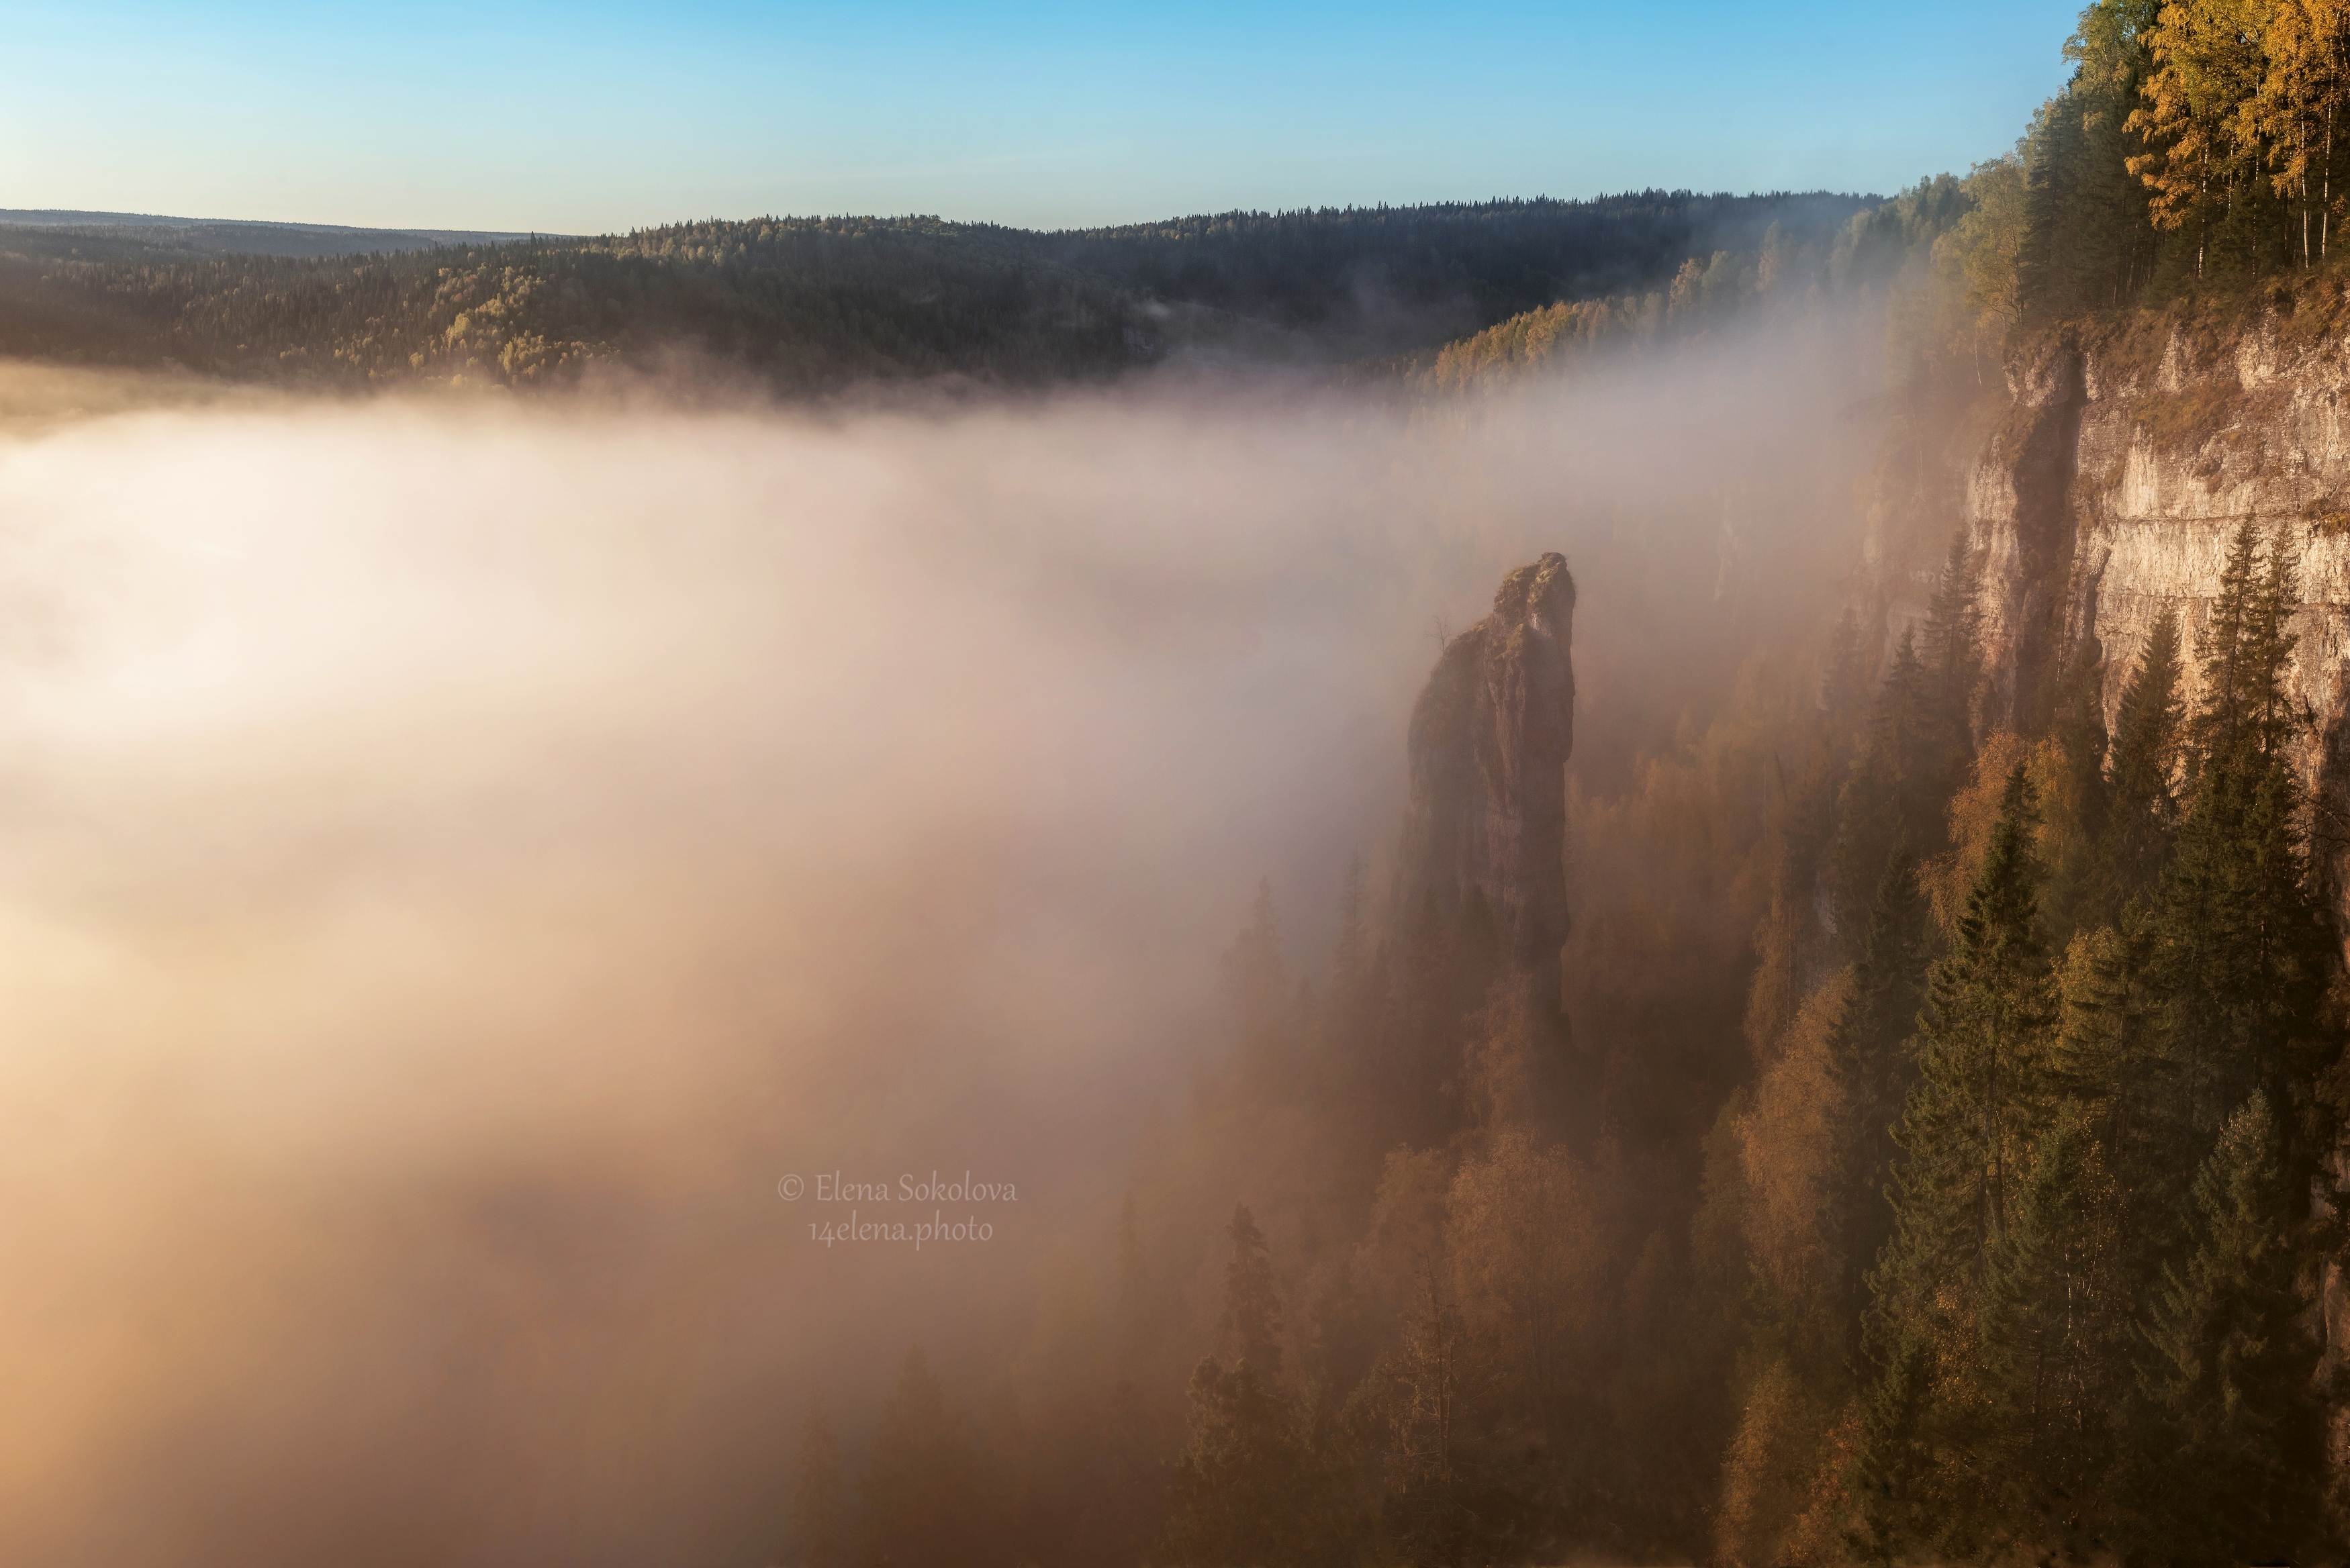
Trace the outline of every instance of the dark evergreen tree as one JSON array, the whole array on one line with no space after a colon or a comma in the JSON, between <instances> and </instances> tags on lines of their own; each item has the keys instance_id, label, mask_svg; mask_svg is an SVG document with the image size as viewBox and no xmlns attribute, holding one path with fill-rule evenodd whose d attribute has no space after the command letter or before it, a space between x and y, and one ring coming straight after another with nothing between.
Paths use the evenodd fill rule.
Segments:
<instances>
[{"instance_id":1,"label":"dark evergreen tree","mask_svg":"<svg viewBox=\"0 0 2350 1568\"><path fill-rule=\"evenodd\" d=\"M1922 857L1939 851L1946 837L1945 810L1973 757L1971 704L1980 665L1979 566L1962 533L1954 537L1924 620L1903 634L1893 657L1842 800L1836 877L1839 926L1860 932L1887 861L1898 844Z\"/></svg>"},{"instance_id":2,"label":"dark evergreen tree","mask_svg":"<svg viewBox=\"0 0 2350 1568\"><path fill-rule=\"evenodd\" d=\"M795 1562L803 1568L841 1568L847 1558L846 1521L844 1514L841 1465L837 1447L821 1402L813 1402L805 1422L790 1513Z\"/></svg>"},{"instance_id":3,"label":"dark evergreen tree","mask_svg":"<svg viewBox=\"0 0 2350 1568\"><path fill-rule=\"evenodd\" d=\"M1246 1359L1229 1369L1211 1357L1201 1361L1190 1385L1190 1439L1173 1471L1169 1524L1163 1548L1167 1561L1197 1568L1236 1568L1258 1564L1277 1568L1322 1561L1333 1543L1319 1534L1323 1484L1314 1453L1286 1402Z\"/></svg>"},{"instance_id":4,"label":"dark evergreen tree","mask_svg":"<svg viewBox=\"0 0 2350 1568\"><path fill-rule=\"evenodd\" d=\"M1855 612L1847 606L1831 631L1822 664L1821 700L1833 725L1839 724L1846 715L1858 716L1866 700L1870 661Z\"/></svg>"},{"instance_id":5,"label":"dark evergreen tree","mask_svg":"<svg viewBox=\"0 0 2350 1568\"><path fill-rule=\"evenodd\" d=\"M895 1388L884 1406L861 1484L864 1535L868 1554L899 1568L962 1568L993 1556L992 1509L982 1480L977 1452L962 1421L949 1407L942 1390L920 1348L911 1348L903 1359Z\"/></svg>"},{"instance_id":6,"label":"dark evergreen tree","mask_svg":"<svg viewBox=\"0 0 2350 1568\"><path fill-rule=\"evenodd\" d=\"M2283 690L2284 670L2296 639L2286 627L2298 600L2293 563L2281 533L2272 543L2265 571L2258 559L2260 536L2249 522L2238 529L2199 651L2205 691L2189 728L2194 784L2172 860L2161 878L2156 963L2168 1001L2167 1034L2180 1100L2172 1120L2199 1141L2215 1135L2220 1116L2257 1088L2267 1090L2272 1107L2307 1107L2318 1011L2330 971L2330 941L2310 885L2302 785L2287 747L2303 724Z\"/></svg>"},{"instance_id":7,"label":"dark evergreen tree","mask_svg":"<svg viewBox=\"0 0 2350 1568\"><path fill-rule=\"evenodd\" d=\"M1886 1195L1898 1151L1893 1137L1912 1078L1910 1038L1923 998L1927 961L1927 912L1915 860L1898 846L1882 877L1861 944L1853 999L1831 1042L1832 1064L1845 1096L1845 1114L1839 1132L1839 1213L1833 1227L1843 1248L1841 1294L1847 1322L1857 1326L1867 1300L1866 1275L1891 1233L1892 1211Z\"/></svg>"},{"instance_id":8,"label":"dark evergreen tree","mask_svg":"<svg viewBox=\"0 0 2350 1568\"><path fill-rule=\"evenodd\" d=\"M1963 528L1953 536L1918 635L1918 646L1928 676L1927 711L1934 727L1933 740L1939 781L1953 787L1973 751L1972 702L1981 666L1980 562Z\"/></svg>"},{"instance_id":9,"label":"dark evergreen tree","mask_svg":"<svg viewBox=\"0 0 2350 1568\"><path fill-rule=\"evenodd\" d=\"M1992 1474L1983 1500L1998 1511L1979 1526L1986 1537L2005 1527L2021 1538L2084 1552L2096 1549L2112 1525L2106 1490L2134 1372L2136 1282L2129 1276L2121 1197L2100 1145L2082 1120L2060 1106L2033 1150L1983 1275L1975 1375L1985 1405L1974 1461Z\"/></svg>"},{"instance_id":10,"label":"dark evergreen tree","mask_svg":"<svg viewBox=\"0 0 2350 1568\"><path fill-rule=\"evenodd\" d=\"M1862 1342L1866 1363L1875 1369L1866 1472L1877 1479L1871 1506L1889 1537L1960 1553L1979 1549L1998 1524L2012 1479L1999 1459L2008 1440L1999 1369L1979 1354L1985 1327L1986 1291L2030 1175L2032 1148L2050 1110L2048 1053L2054 999L2036 929L2039 874L2030 846L2036 811L2022 764L2012 770L1997 826L1958 927L1952 951L1934 967L1918 1027L1915 1072L1898 1139L1902 1154L1893 1189L1894 1231L1869 1281L1873 1299Z\"/></svg>"},{"instance_id":11,"label":"dark evergreen tree","mask_svg":"<svg viewBox=\"0 0 2350 1568\"><path fill-rule=\"evenodd\" d=\"M2100 843L2102 911L2107 920L2117 917L2122 906L2149 894L2169 853L2178 815L2177 787L2183 732L2178 634L2176 616L2167 612L2159 618L2120 699L2110 759L2106 829Z\"/></svg>"},{"instance_id":12,"label":"dark evergreen tree","mask_svg":"<svg viewBox=\"0 0 2350 1568\"><path fill-rule=\"evenodd\" d=\"M1282 1310L1265 1241L1246 1205L1237 1204L1225 1231L1233 1250L1226 1271L1223 1303L1218 1329L1220 1346L1235 1366L1252 1366L1259 1381L1270 1389L1282 1376Z\"/></svg>"},{"instance_id":13,"label":"dark evergreen tree","mask_svg":"<svg viewBox=\"0 0 2350 1568\"><path fill-rule=\"evenodd\" d=\"M1249 922L1222 956L1225 981L1232 1001L1242 1063L1253 1072L1274 1075L1294 1066L1297 1016L1294 994L1284 956L1279 912L1268 879L1260 879Z\"/></svg>"},{"instance_id":14,"label":"dark evergreen tree","mask_svg":"<svg viewBox=\"0 0 2350 1568\"><path fill-rule=\"evenodd\" d=\"M2147 1536L2151 1552L2175 1562L2293 1562L2310 1548L2319 1531L2319 1495L2325 1469L2321 1426L2312 1394L2318 1349L2303 1327L2295 1212L2304 1192L2284 1171L2278 1127L2265 1096L2256 1091L2228 1121L2193 1184L2194 1249L2182 1267L2166 1270L2147 1336L2153 1355L2144 1382L2150 1446L2139 1501L2156 1526Z\"/></svg>"},{"instance_id":15,"label":"dark evergreen tree","mask_svg":"<svg viewBox=\"0 0 2350 1568\"><path fill-rule=\"evenodd\" d=\"M1350 1417L1378 1458L1380 1523L1388 1539L1412 1563L1454 1565L1492 1546L1492 1521L1482 1521L1470 1501L1464 1449L1470 1428L1466 1334L1459 1314L1446 1299L1436 1272L1423 1270L1417 1303L1405 1318L1400 1344L1380 1357L1351 1402Z\"/></svg>"},{"instance_id":16,"label":"dark evergreen tree","mask_svg":"<svg viewBox=\"0 0 2350 1568\"><path fill-rule=\"evenodd\" d=\"M1120 1380L1133 1384L1147 1376L1158 1344L1159 1310L1139 1230L1135 1197L1129 1189L1122 1201L1116 1260L1115 1351Z\"/></svg>"},{"instance_id":17,"label":"dark evergreen tree","mask_svg":"<svg viewBox=\"0 0 2350 1568\"><path fill-rule=\"evenodd\" d=\"M2084 638L2066 661L2057 681L2053 730L2062 773L2049 813L2053 830L2043 903L2043 927L2052 948L2061 948L2077 929L2107 919L2102 848L2107 834L2112 802L2105 774L2109 740L2104 716L2104 662L2101 644L2092 636Z\"/></svg>"},{"instance_id":18,"label":"dark evergreen tree","mask_svg":"<svg viewBox=\"0 0 2350 1568\"><path fill-rule=\"evenodd\" d=\"M1838 924L1845 931L1861 932L1896 846L1939 846L1943 838L1942 808L1945 802L1930 707L1929 675L1918 655L1914 628L1902 634L1869 716L1860 752L1840 802L1841 835L1837 849Z\"/></svg>"}]
</instances>

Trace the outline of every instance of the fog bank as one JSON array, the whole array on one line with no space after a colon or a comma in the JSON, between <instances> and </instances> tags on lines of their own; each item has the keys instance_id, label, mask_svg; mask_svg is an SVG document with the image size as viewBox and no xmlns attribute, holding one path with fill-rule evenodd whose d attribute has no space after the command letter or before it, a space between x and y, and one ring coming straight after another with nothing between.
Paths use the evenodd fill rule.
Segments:
<instances>
[{"instance_id":1,"label":"fog bank","mask_svg":"<svg viewBox=\"0 0 2350 1568\"><path fill-rule=\"evenodd\" d=\"M1473 406L1420 412L1297 392L1128 392L952 412L843 416L400 402L128 409L0 436L0 1168L13 1243L0 1298L0 1557L38 1563L767 1563L777 1552L795 1422L815 1390L855 1415L911 1340L975 1394L1034 1330L1038 1278L1056 1256L1100 1265L1137 1138L1180 1124L1192 1074L1222 1027L1214 959L1269 877L1302 964L1320 965L1347 858L1388 852L1401 804L1403 722L1445 627L1474 621L1506 568L1557 548L1577 574L1578 774L1603 794L1721 699L1746 652L1813 624L1852 557L1873 359L1814 328ZM785 1174L886 1179L936 1170L1018 1185L983 1244L823 1246L807 1233L823 1206L777 1195Z\"/></svg>"}]
</instances>

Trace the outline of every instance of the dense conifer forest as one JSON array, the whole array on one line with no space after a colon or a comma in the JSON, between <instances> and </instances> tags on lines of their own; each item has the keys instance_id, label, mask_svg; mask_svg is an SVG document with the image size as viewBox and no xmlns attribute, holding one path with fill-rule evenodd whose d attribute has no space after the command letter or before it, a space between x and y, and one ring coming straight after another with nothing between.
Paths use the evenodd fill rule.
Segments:
<instances>
[{"instance_id":1,"label":"dense conifer forest","mask_svg":"<svg viewBox=\"0 0 2350 1568\"><path fill-rule=\"evenodd\" d=\"M1425 348L1555 300L1665 287L1689 256L1759 256L1768 238L1824 247L1862 202L1836 195L1735 197L1653 192L1587 202L1522 201L1450 206L1224 214L1094 231L1046 234L921 218L769 219L689 223L588 240L531 240L355 256L222 255L209 229L200 244L163 229L0 228L0 351L88 365L181 366L208 374L321 387L464 380L515 388L571 380L591 366L657 369L688 360L751 375L786 392L832 391L861 381L952 378L1013 387L1103 378L1182 353L1309 365Z\"/></svg>"}]
</instances>

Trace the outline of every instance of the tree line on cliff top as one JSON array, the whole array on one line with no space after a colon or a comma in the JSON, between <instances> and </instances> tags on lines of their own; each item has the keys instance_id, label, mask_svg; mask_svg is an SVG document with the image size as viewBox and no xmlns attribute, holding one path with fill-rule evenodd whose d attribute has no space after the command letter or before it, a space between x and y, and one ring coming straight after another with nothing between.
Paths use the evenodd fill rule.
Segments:
<instances>
[{"instance_id":1,"label":"tree line on cliff top","mask_svg":"<svg viewBox=\"0 0 2350 1568\"><path fill-rule=\"evenodd\" d=\"M2013 152L1975 167L1964 183L1975 215L1943 259L1947 275L1964 298L1970 328L1995 337L2020 326L2195 296L2227 298L2264 281L2283 282L2338 275L2350 189L2350 7L2324 0L2093 0L2064 48L2074 69L2064 89L2040 108Z\"/></svg>"},{"instance_id":2,"label":"tree line on cliff top","mask_svg":"<svg viewBox=\"0 0 2350 1568\"><path fill-rule=\"evenodd\" d=\"M2064 47L2074 69L2064 89L2041 106L2014 150L1957 176L1931 177L1879 209L1847 219L1853 236L1905 234L1914 260L1893 278L1895 380L1914 379L1926 358L1959 355L1988 379L2013 331L2093 312L2241 297L2256 286L2338 279L2350 206L2350 5L2321 0L2093 0ZM1655 338L1669 300L1666 295L1563 298L1449 347L1426 375L1438 387L1474 386L1533 366L1569 364L1593 348ZM1786 287L1748 254L1742 286L1715 296L1743 309L1787 307ZM1798 262L1799 293L1841 275L1820 258ZM1707 265L1692 258L1669 296L1676 308Z\"/></svg>"}]
</instances>

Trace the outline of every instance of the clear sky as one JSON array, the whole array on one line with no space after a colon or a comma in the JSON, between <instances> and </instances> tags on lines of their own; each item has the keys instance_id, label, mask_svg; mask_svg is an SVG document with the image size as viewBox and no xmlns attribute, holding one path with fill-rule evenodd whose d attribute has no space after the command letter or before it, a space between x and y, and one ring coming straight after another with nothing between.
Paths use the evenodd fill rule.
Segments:
<instances>
[{"instance_id":1,"label":"clear sky","mask_svg":"<svg viewBox=\"0 0 2350 1568\"><path fill-rule=\"evenodd\" d=\"M704 215L911 211L1036 226L1090 224L1226 209L1596 193L1649 185L1728 191L1825 188L1881 192L1999 153L2066 75L2060 51L2078 5L2047 0L1680 5L1293 3L1148 5L847 3L830 5L370 2L316 5L0 3L0 207L58 207L382 225L595 232Z\"/></svg>"}]
</instances>

